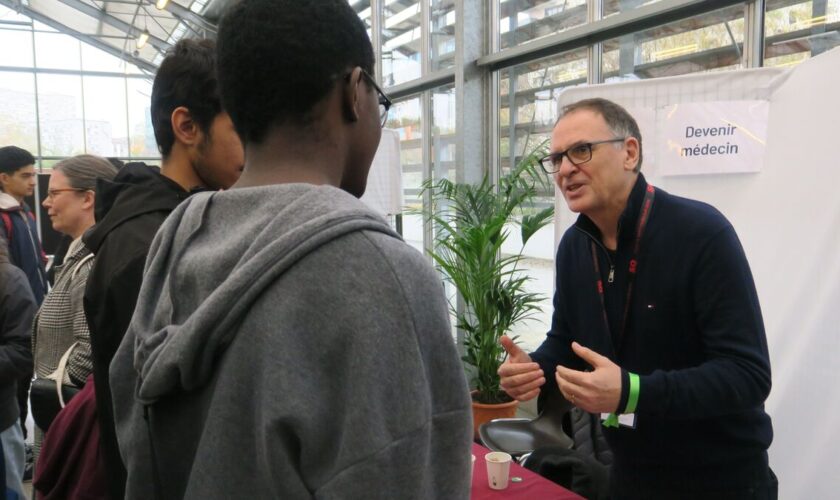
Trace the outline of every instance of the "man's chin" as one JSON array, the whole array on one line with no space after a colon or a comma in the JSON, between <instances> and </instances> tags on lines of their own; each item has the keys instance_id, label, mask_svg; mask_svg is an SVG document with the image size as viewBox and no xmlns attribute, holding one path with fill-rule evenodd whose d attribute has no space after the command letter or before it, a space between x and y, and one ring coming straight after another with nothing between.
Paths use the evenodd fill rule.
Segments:
<instances>
[{"instance_id":1,"label":"man's chin","mask_svg":"<svg viewBox=\"0 0 840 500\"><path fill-rule=\"evenodd\" d=\"M571 200L565 199L567 206L571 212L576 213L581 213L585 207L579 200Z\"/></svg>"}]
</instances>

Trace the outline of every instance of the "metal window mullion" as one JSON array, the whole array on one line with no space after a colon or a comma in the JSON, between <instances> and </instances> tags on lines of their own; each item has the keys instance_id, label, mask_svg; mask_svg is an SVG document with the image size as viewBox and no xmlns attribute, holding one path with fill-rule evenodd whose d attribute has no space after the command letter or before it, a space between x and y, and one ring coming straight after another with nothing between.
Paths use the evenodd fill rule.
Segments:
<instances>
[{"instance_id":1,"label":"metal window mullion","mask_svg":"<svg viewBox=\"0 0 840 500\"><path fill-rule=\"evenodd\" d=\"M500 91L500 72L496 71L491 74L488 79L488 104L490 109L487 115L490 119L491 125L490 129L487 134L488 144L495 145L488 149L489 154L489 163L492 167L490 173L492 182L497 186L501 175L501 159L500 146L501 142L500 131L500 110L501 106Z\"/></svg>"},{"instance_id":2,"label":"metal window mullion","mask_svg":"<svg viewBox=\"0 0 840 500\"><path fill-rule=\"evenodd\" d=\"M83 147L83 151L87 154L87 147L86 124L86 117L84 83L84 77L79 73L81 91L82 117Z\"/></svg>"},{"instance_id":3,"label":"metal window mullion","mask_svg":"<svg viewBox=\"0 0 840 500\"><path fill-rule=\"evenodd\" d=\"M421 62L421 77L430 73L432 65L430 56L431 38L430 34L431 14L431 0L418 0L421 6L420 18L421 34L421 50L420 54Z\"/></svg>"},{"instance_id":4,"label":"metal window mullion","mask_svg":"<svg viewBox=\"0 0 840 500\"><path fill-rule=\"evenodd\" d=\"M431 91L425 91L420 95L421 107L422 139L421 137L422 150L423 180L424 182L432 178L432 143L431 139L432 129L432 112ZM424 218L423 225L423 246L427 256L434 244L433 236L434 237L432 224L431 220ZM430 213L431 209L431 198L428 192L424 192L422 202L424 213Z\"/></svg>"},{"instance_id":5,"label":"metal window mullion","mask_svg":"<svg viewBox=\"0 0 840 500\"><path fill-rule=\"evenodd\" d=\"M34 83L35 114L36 122L37 155L40 159L43 155L41 142L40 111L39 101L38 80L36 69L37 66L35 44L34 21L32 24L32 52L33 62L31 71ZM39 161L39 172L43 171L42 161Z\"/></svg>"},{"instance_id":6,"label":"metal window mullion","mask_svg":"<svg viewBox=\"0 0 840 500\"><path fill-rule=\"evenodd\" d=\"M600 41L589 46L587 50L588 54L587 81L590 84L594 84L601 83L602 79L603 44ZM587 20L591 23L603 19L603 0L588 0Z\"/></svg>"},{"instance_id":7,"label":"metal window mullion","mask_svg":"<svg viewBox=\"0 0 840 500\"><path fill-rule=\"evenodd\" d=\"M490 28L488 31L489 35L488 53L494 53L499 51L501 43L500 16L500 0L491 0L488 14L489 20L488 24Z\"/></svg>"},{"instance_id":8,"label":"metal window mullion","mask_svg":"<svg viewBox=\"0 0 840 500\"><path fill-rule=\"evenodd\" d=\"M745 21L742 63L745 68L755 68L763 66L764 62L764 44L765 0L751 0L746 3L744 8L745 12Z\"/></svg>"},{"instance_id":9,"label":"metal window mullion","mask_svg":"<svg viewBox=\"0 0 840 500\"><path fill-rule=\"evenodd\" d=\"M131 158L131 148L132 144L131 135L131 130L129 112L128 85L128 78L123 78L124 86L124 92L126 127L126 133L127 135L126 140L127 149L125 157Z\"/></svg>"},{"instance_id":10,"label":"metal window mullion","mask_svg":"<svg viewBox=\"0 0 840 500\"><path fill-rule=\"evenodd\" d=\"M383 0L370 0L371 18L371 40L375 56L375 71L380 85L384 85L384 80L382 58L382 39L381 32L382 20L381 11Z\"/></svg>"},{"instance_id":11,"label":"metal window mullion","mask_svg":"<svg viewBox=\"0 0 840 500\"><path fill-rule=\"evenodd\" d=\"M41 74L68 75L73 76L81 75L81 76L104 77L121 78L148 79L147 75L127 74L114 72L92 71L86 71L72 70L53 68L40 68L13 66L0 66L0 71L9 72L22 72L26 73L35 72Z\"/></svg>"}]
</instances>

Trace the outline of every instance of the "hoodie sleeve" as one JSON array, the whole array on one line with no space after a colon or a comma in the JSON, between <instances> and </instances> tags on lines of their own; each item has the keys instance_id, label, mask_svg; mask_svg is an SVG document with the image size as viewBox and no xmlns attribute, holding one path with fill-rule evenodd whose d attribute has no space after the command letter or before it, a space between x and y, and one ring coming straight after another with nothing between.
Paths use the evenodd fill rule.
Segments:
<instances>
[{"instance_id":1,"label":"hoodie sleeve","mask_svg":"<svg viewBox=\"0 0 840 500\"><path fill-rule=\"evenodd\" d=\"M37 310L36 302L25 276L15 268L9 273L0 268L2 275L2 286L0 298L0 349L0 384L6 385L15 381L32 371L32 356L30 346L30 339L32 322Z\"/></svg>"}]
</instances>

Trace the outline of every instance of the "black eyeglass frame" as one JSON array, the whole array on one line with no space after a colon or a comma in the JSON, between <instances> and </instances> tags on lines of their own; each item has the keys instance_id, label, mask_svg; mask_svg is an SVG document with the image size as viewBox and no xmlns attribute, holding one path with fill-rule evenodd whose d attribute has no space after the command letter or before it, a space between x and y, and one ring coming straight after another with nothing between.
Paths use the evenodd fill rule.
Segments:
<instances>
[{"instance_id":1,"label":"black eyeglass frame","mask_svg":"<svg viewBox=\"0 0 840 500\"><path fill-rule=\"evenodd\" d=\"M598 141L589 142L577 144L564 151L551 153L539 159L540 166L546 174L552 174L559 171L564 155L573 165L578 166L588 162L592 159L592 147L600 144L620 142L625 141L627 137L616 138ZM568 152L581 147L588 149L588 155L587 159L575 162L568 154Z\"/></svg>"},{"instance_id":2,"label":"black eyeglass frame","mask_svg":"<svg viewBox=\"0 0 840 500\"><path fill-rule=\"evenodd\" d=\"M378 85L372 75L362 68L361 72L378 93L378 103L381 108L380 113L381 127L384 127L387 121L388 113L392 105L392 101Z\"/></svg>"}]
</instances>

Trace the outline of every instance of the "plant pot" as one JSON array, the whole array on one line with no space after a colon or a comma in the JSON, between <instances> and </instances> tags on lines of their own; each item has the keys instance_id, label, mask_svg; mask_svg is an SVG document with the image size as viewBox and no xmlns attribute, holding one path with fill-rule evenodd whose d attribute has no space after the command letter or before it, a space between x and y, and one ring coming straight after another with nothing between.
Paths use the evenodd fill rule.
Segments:
<instances>
[{"instance_id":1,"label":"plant pot","mask_svg":"<svg viewBox=\"0 0 840 500\"><path fill-rule=\"evenodd\" d=\"M518 405L518 401L514 400L506 403L490 404L479 403L473 400L472 408L474 428L474 439L479 442L479 428L481 424L499 418L514 418ZM473 399L478 392L472 391Z\"/></svg>"}]
</instances>

